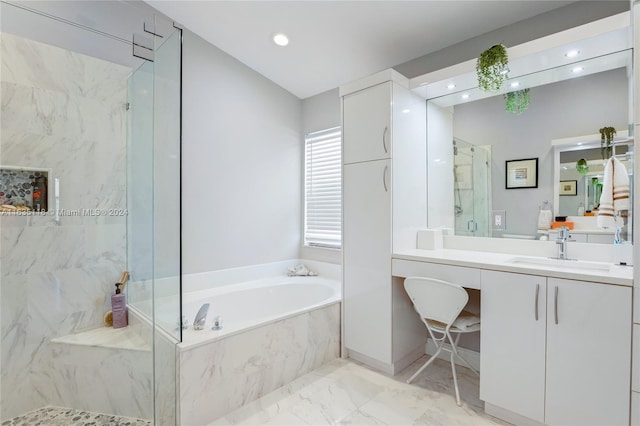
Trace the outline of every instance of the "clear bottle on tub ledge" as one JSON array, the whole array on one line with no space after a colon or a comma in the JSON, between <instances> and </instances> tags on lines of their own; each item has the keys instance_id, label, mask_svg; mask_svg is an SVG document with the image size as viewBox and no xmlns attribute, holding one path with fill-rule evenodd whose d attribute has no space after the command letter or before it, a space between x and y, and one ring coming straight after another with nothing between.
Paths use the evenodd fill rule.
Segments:
<instances>
[{"instance_id":1,"label":"clear bottle on tub ledge","mask_svg":"<svg viewBox=\"0 0 640 426\"><path fill-rule=\"evenodd\" d=\"M128 316L126 302L126 295L122 293L120 287L123 284L119 283L115 283L116 289L115 293L111 297L112 308L113 328L120 328L124 327L128 325Z\"/></svg>"},{"instance_id":2,"label":"clear bottle on tub ledge","mask_svg":"<svg viewBox=\"0 0 640 426\"><path fill-rule=\"evenodd\" d=\"M585 208L584 203L580 203L580 204L577 210L577 216L584 216L585 210Z\"/></svg>"}]
</instances>

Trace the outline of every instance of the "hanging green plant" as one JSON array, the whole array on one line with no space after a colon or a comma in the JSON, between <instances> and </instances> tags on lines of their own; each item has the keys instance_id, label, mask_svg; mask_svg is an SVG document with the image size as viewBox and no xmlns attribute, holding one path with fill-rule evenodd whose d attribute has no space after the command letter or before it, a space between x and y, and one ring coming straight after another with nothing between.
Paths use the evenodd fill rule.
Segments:
<instances>
[{"instance_id":1,"label":"hanging green plant","mask_svg":"<svg viewBox=\"0 0 640 426\"><path fill-rule=\"evenodd\" d=\"M576 164L576 168L577 172L581 175L585 175L588 173L589 169L588 163L585 158L578 160Z\"/></svg>"},{"instance_id":2,"label":"hanging green plant","mask_svg":"<svg viewBox=\"0 0 640 426\"><path fill-rule=\"evenodd\" d=\"M610 158L612 154L612 150L611 143L613 139L616 134L616 129L613 127L604 127L599 130L601 137L601 155L603 160Z\"/></svg>"},{"instance_id":3,"label":"hanging green plant","mask_svg":"<svg viewBox=\"0 0 640 426\"><path fill-rule=\"evenodd\" d=\"M505 100L505 110L512 113L520 115L527 109L530 103L529 88L516 91L507 93L503 95Z\"/></svg>"},{"instance_id":4,"label":"hanging green plant","mask_svg":"<svg viewBox=\"0 0 640 426\"><path fill-rule=\"evenodd\" d=\"M504 44L495 45L481 53L477 61L476 66L479 88L486 92L495 92L499 91L503 83L508 77L508 56Z\"/></svg>"}]
</instances>

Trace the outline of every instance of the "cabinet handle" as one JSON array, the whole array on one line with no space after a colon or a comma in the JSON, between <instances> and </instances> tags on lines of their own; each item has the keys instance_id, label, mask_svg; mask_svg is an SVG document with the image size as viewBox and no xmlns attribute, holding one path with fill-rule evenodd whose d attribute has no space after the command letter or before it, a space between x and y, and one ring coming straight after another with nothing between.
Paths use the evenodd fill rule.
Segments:
<instances>
[{"instance_id":1,"label":"cabinet handle","mask_svg":"<svg viewBox=\"0 0 640 426\"><path fill-rule=\"evenodd\" d=\"M382 140L383 148L385 153L388 153L387 143L386 142L386 136L388 132L388 126L385 126L385 127L382 134Z\"/></svg>"},{"instance_id":2,"label":"cabinet handle","mask_svg":"<svg viewBox=\"0 0 640 426\"><path fill-rule=\"evenodd\" d=\"M538 284L536 285L535 304L535 320L538 321L539 319L539 314L538 310L539 302L539 293L540 285Z\"/></svg>"},{"instance_id":3,"label":"cabinet handle","mask_svg":"<svg viewBox=\"0 0 640 426\"><path fill-rule=\"evenodd\" d=\"M554 303L554 308L555 324L558 324L558 286L555 286Z\"/></svg>"},{"instance_id":4,"label":"cabinet handle","mask_svg":"<svg viewBox=\"0 0 640 426\"><path fill-rule=\"evenodd\" d=\"M385 165L385 167L383 173L383 184L385 192L388 192L388 188L386 180L387 171L388 169L388 165Z\"/></svg>"}]
</instances>

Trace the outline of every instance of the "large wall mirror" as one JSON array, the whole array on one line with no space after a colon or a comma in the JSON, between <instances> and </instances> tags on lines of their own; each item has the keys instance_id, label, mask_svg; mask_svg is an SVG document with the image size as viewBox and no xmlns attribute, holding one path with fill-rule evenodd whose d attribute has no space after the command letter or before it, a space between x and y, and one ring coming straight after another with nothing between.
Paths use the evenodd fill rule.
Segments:
<instances>
[{"instance_id":1,"label":"large wall mirror","mask_svg":"<svg viewBox=\"0 0 640 426\"><path fill-rule=\"evenodd\" d=\"M449 193L440 197L443 204L452 204L438 218L447 217L438 223L429 220L429 227L453 228L456 235L537 239L548 234L539 230L540 209L550 209L554 216L581 216L597 206L596 193L601 182L603 160L600 154L600 140L575 138L581 135L597 135L600 128L607 126L616 127L619 138L626 139L632 118L632 53L629 29L571 42L520 60L517 72L511 72L500 93L489 95L476 88L459 90L452 77L449 83L450 92L427 98L427 123L430 130L436 123L441 132L428 131L430 191L444 194L444 190L432 188L431 182L446 183ZM504 93L529 88L530 105L521 115L505 111ZM526 175L527 185L513 188L507 165L515 164L520 178ZM575 176L569 169L576 170L576 156L589 162L590 172L586 175ZM633 144L617 150L632 174ZM546 67L544 58L552 55L565 55L562 62ZM572 142L564 147L554 146L551 142L558 139ZM578 52L571 60L565 53L571 50ZM537 159L537 168L532 161L518 161ZM527 62L531 65L529 69L522 68Z\"/></svg>"}]
</instances>

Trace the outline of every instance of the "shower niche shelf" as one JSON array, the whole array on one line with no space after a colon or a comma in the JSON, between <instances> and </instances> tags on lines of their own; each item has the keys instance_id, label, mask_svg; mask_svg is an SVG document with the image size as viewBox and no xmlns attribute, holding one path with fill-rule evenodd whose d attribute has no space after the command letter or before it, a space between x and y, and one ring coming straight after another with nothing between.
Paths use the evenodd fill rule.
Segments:
<instances>
[{"instance_id":1,"label":"shower niche shelf","mask_svg":"<svg viewBox=\"0 0 640 426\"><path fill-rule=\"evenodd\" d=\"M0 213L12 213L45 212L49 211L50 206L49 199L49 185L51 173L51 169L42 168L11 166L6 166L0 165Z\"/></svg>"}]
</instances>

